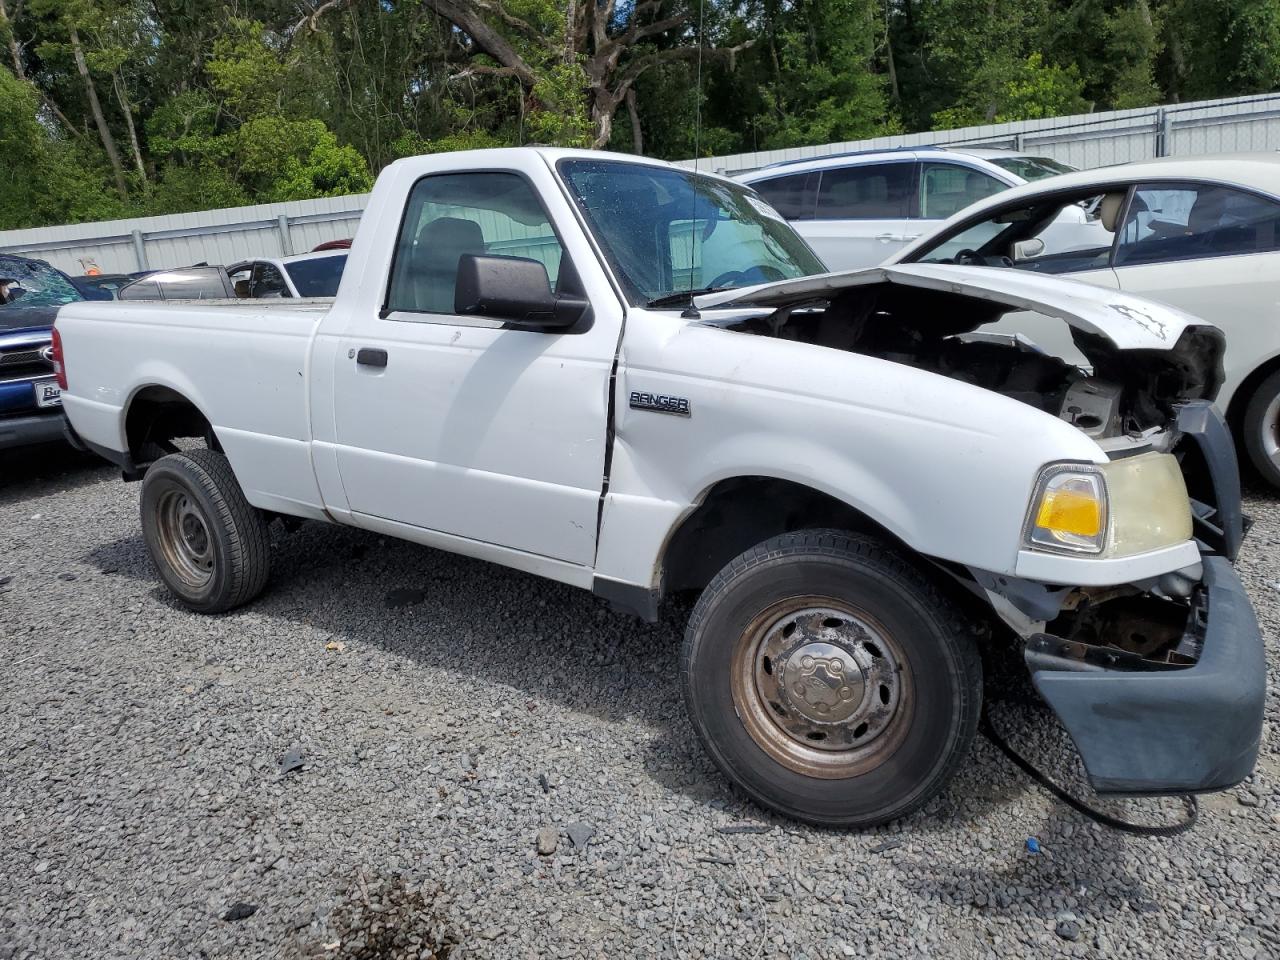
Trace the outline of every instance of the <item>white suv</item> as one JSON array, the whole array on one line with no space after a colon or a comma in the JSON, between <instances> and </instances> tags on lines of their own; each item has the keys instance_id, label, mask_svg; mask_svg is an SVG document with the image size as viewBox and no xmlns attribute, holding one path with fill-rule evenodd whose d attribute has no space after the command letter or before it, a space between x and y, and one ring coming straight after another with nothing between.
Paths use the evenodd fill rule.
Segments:
<instances>
[{"instance_id":1,"label":"white suv","mask_svg":"<svg viewBox=\"0 0 1280 960\"><path fill-rule=\"evenodd\" d=\"M878 264L968 205L1014 186L1075 169L1053 159L994 149L925 148L861 152L779 163L736 177L751 186L794 226L832 270L851 269ZM1063 210L1062 229L1089 232L1097 229L1081 209Z\"/></svg>"}]
</instances>

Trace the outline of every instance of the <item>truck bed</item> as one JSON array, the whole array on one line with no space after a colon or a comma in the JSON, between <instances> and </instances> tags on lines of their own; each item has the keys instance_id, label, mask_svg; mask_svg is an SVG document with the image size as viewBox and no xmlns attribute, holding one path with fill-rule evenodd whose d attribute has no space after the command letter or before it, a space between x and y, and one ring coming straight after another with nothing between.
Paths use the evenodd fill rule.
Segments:
<instances>
[{"instance_id":1,"label":"truck bed","mask_svg":"<svg viewBox=\"0 0 1280 960\"><path fill-rule=\"evenodd\" d=\"M76 386L65 402L84 441L112 451L129 449L121 426L121 411L139 391L166 387L189 399L212 425L252 505L318 517L323 515L307 445L312 432L307 412L308 367L312 332L327 312L328 301L207 301L136 303L87 302L68 305L59 313L58 331L75 335L78 356L92 355L93 362L78 366L70 357L66 375Z\"/></svg>"}]
</instances>

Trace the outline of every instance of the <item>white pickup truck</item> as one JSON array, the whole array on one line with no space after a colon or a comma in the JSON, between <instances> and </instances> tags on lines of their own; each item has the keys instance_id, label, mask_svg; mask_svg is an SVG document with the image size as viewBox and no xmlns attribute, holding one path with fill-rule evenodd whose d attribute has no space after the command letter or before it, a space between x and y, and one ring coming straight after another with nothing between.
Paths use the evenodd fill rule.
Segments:
<instances>
[{"instance_id":1,"label":"white pickup truck","mask_svg":"<svg viewBox=\"0 0 1280 960\"><path fill-rule=\"evenodd\" d=\"M406 158L384 170L368 203L334 304L71 304L60 311L52 350L73 435L141 481L141 529L162 580L188 608L213 614L250 601L268 582L268 523L278 516L344 524L487 560L591 590L619 608L654 619L664 596L697 595L679 667L691 722L722 772L761 804L812 823L862 826L905 815L937 792L967 754L979 721L984 655L1013 637L1039 690L1069 730L1097 790L1131 794L1221 790L1249 775L1259 747L1265 674L1261 633L1232 564L1244 531L1231 437L1209 404L1221 378L1222 335L1181 312L1110 290L1007 271L922 264L831 275L777 213L744 185L639 158L549 149L509 149ZM1065 321L1092 366L1087 371L980 328L1016 308Z\"/></svg>"}]
</instances>

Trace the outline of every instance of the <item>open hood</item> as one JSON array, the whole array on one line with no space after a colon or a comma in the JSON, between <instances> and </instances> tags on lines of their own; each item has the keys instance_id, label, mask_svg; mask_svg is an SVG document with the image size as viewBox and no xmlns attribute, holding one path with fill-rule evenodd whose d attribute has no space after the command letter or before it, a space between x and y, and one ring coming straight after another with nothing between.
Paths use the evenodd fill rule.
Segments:
<instances>
[{"instance_id":1,"label":"open hood","mask_svg":"<svg viewBox=\"0 0 1280 960\"><path fill-rule=\"evenodd\" d=\"M966 332L1009 311L1027 310L1063 320L1076 330L1103 338L1119 350L1174 350L1187 328L1212 326L1175 308L1112 290L1072 280L1033 274L1014 269L932 264L904 264L825 274L697 296L694 304L700 309L740 306L788 307L819 300L829 300L856 289L888 284L945 294L955 307L968 300L969 310L962 311L969 320L950 333Z\"/></svg>"}]
</instances>

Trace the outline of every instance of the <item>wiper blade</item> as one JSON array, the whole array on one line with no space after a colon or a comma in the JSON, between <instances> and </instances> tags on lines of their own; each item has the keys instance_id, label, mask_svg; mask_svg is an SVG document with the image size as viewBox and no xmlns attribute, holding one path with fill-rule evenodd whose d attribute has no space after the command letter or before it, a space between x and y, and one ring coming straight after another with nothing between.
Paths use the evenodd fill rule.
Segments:
<instances>
[{"instance_id":1,"label":"wiper blade","mask_svg":"<svg viewBox=\"0 0 1280 960\"><path fill-rule=\"evenodd\" d=\"M707 294L715 293L734 288L727 286L712 286L697 289L673 292L650 300L645 303L646 307L654 308L668 306L674 306L692 302L695 297Z\"/></svg>"}]
</instances>

